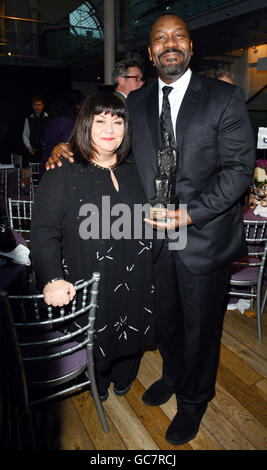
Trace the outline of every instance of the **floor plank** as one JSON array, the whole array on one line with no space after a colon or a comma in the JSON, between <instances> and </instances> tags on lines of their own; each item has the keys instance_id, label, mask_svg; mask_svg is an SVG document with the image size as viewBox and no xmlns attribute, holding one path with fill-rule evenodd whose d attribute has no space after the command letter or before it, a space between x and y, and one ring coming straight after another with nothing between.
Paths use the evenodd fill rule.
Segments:
<instances>
[{"instance_id":1,"label":"floor plank","mask_svg":"<svg viewBox=\"0 0 267 470\"><path fill-rule=\"evenodd\" d=\"M253 386L253 389L257 391L257 393L259 393L266 402L267 400L267 380L265 379L264 379L260 381Z\"/></svg>"},{"instance_id":2,"label":"floor plank","mask_svg":"<svg viewBox=\"0 0 267 470\"><path fill-rule=\"evenodd\" d=\"M235 337L231 332L231 334L224 330L222 336L222 344L231 351L235 353L243 362L252 368L265 378L266 375L266 360L255 352L249 347L239 339Z\"/></svg>"},{"instance_id":3,"label":"floor plank","mask_svg":"<svg viewBox=\"0 0 267 470\"><path fill-rule=\"evenodd\" d=\"M144 425L157 445L160 450L192 450L192 447L188 444L178 446L174 446L168 443L164 438L165 432L170 423L170 421L166 415L160 407L151 407L144 404L142 400L142 396L145 391L145 387L141 383L139 380L136 380L134 386L127 395L127 400L140 420Z\"/></svg>"},{"instance_id":4,"label":"floor plank","mask_svg":"<svg viewBox=\"0 0 267 470\"><path fill-rule=\"evenodd\" d=\"M61 420L61 427L62 431L60 434L60 450L94 450L95 448L87 432L85 427L82 422L79 414L71 398L61 401L58 405L58 415Z\"/></svg>"},{"instance_id":5,"label":"floor plank","mask_svg":"<svg viewBox=\"0 0 267 470\"><path fill-rule=\"evenodd\" d=\"M109 433L104 433L97 414L94 403L93 399L87 391L73 398L72 399L84 425L94 446L98 450L108 450L113 449L122 450L127 448L124 443L112 422L109 417L107 413L106 414L108 424L109 428ZM104 409L106 405L105 402L103 405Z\"/></svg>"},{"instance_id":6,"label":"floor plank","mask_svg":"<svg viewBox=\"0 0 267 470\"><path fill-rule=\"evenodd\" d=\"M159 448L141 421L130 406L125 397L117 397L111 388L109 395L109 399L105 404L105 409L121 437L128 450L158 450Z\"/></svg>"},{"instance_id":7,"label":"floor plank","mask_svg":"<svg viewBox=\"0 0 267 470\"><path fill-rule=\"evenodd\" d=\"M247 386L244 382L237 377L228 369L221 364L218 371L217 382L234 397L251 413L264 425L267 426L267 412L266 403L260 394L252 388Z\"/></svg>"},{"instance_id":8,"label":"floor plank","mask_svg":"<svg viewBox=\"0 0 267 470\"><path fill-rule=\"evenodd\" d=\"M76 449L101 451L106 450L146 450L153 452L164 450L171 452L199 450L262 450L267 448L267 409L266 405L267 395L266 363L267 351L267 310L263 318L263 342L258 341L255 316L250 318L235 311L226 312L223 332L215 398L210 403L201 423L197 436L190 442L180 446L173 446L165 440L166 430L177 410L176 398L174 394L167 403L158 407L151 407L144 404L142 400L143 393L152 383L160 378L162 373L162 360L158 350L146 351L142 359L137 378L134 382L131 389L125 397L116 397L111 386L108 400L102 404L106 414L110 432L104 433L98 417L92 397L87 391L56 403L56 421L61 424L50 428L59 433L55 440L60 450L72 450Z\"/></svg>"},{"instance_id":9,"label":"floor plank","mask_svg":"<svg viewBox=\"0 0 267 470\"><path fill-rule=\"evenodd\" d=\"M203 419L203 423L210 433L220 444L224 449L229 450L255 450L255 447L251 444L247 438L240 433L238 431L231 421L225 419L224 414L215 406L214 402L211 402L208 407L208 409Z\"/></svg>"},{"instance_id":10,"label":"floor plank","mask_svg":"<svg viewBox=\"0 0 267 470\"><path fill-rule=\"evenodd\" d=\"M267 448L267 428L251 413L236 399L229 393L217 382L216 391L216 395L212 403L223 413L225 420L230 421L236 429L236 434L244 436L256 449L263 450Z\"/></svg>"},{"instance_id":11,"label":"floor plank","mask_svg":"<svg viewBox=\"0 0 267 470\"><path fill-rule=\"evenodd\" d=\"M245 383L250 386L258 382L263 379L262 375L261 375L241 360L238 356L228 349L222 344L220 351L220 363L229 369L238 377Z\"/></svg>"}]
</instances>

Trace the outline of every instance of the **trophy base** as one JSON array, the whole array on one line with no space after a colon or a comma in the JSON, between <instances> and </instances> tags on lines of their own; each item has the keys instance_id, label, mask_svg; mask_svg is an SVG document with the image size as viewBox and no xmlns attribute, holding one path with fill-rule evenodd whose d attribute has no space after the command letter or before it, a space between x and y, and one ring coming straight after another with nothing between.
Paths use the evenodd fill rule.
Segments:
<instances>
[{"instance_id":1,"label":"trophy base","mask_svg":"<svg viewBox=\"0 0 267 470\"><path fill-rule=\"evenodd\" d=\"M171 218L167 217L166 216L166 210L167 208L162 204L157 204L156 206L152 206L150 210L150 219L157 222L169 223L171 220Z\"/></svg>"}]
</instances>

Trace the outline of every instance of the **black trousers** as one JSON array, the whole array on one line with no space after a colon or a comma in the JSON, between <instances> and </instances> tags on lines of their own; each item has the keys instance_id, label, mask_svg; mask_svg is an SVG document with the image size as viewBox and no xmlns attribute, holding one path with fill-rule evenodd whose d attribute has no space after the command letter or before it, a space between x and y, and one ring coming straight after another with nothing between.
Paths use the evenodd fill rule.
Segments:
<instances>
[{"instance_id":1,"label":"black trousers","mask_svg":"<svg viewBox=\"0 0 267 470\"><path fill-rule=\"evenodd\" d=\"M193 403L197 403L211 400L215 394L215 384L219 358L220 344L225 306L225 297L229 268L225 267L211 273L203 275L194 275L184 266L179 257L179 252L168 250L168 242L164 241L155 266L157 326L159 349L163 359L163 375L166 381L174 388L178 400Z\"/></svg>"},{"instance_id":2,"label":"black trousers","mask_svg":"<svg viewBox=\"0 0 267 470\"><path fill-rule=\"evenodd\" d=\"M141 350L140 353L120 357L117 359L112 361L109 367L104 370L100 370L97 364L97 360L95 363L96 379L98 390L100 395L104 395L107 390L112 382L117 386L121 388L125 388L136 378L138 371L142 355Z\"/></svg>"}]
</instances>

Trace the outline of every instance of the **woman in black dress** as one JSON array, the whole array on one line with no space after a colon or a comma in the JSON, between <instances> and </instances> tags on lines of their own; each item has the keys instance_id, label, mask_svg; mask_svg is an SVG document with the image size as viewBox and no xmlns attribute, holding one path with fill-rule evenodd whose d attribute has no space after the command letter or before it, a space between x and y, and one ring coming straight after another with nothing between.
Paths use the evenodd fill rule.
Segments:
<instances>
[{"instance_id":1,"label":"woman in black dress","mask_svg":"<svg viewBox=\"0 0 267 470\"><path fill-rule=\"evenodd\" d=\"M50 305L59 306L68 304L75 295L74 283L91 277L92 271L99 271L101 275L100 289L96 321L95 362L99 393L103 400L107 398L110 383L114 381L114 392L120 395L126 394L137 374L143 346L154 342L153 285L151 239L145 239L142 224L142 218L136 219L135 208L143 206L146 202L145 194L135 165L127 160L130 138L128 113L120 99L110 93L100 93L87 99L83 104L70 140L70 144L75 156L75 163L63 162L61 167L45 173L38 189L32 220L32 255L38 283L43 290L45 302Z\"/></svg>"}]
</instances>

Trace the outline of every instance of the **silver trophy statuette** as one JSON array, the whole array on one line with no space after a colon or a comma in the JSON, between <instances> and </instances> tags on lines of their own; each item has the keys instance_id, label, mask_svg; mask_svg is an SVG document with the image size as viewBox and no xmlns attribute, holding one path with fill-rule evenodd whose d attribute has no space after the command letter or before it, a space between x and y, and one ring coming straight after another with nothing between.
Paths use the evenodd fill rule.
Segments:
<instances>
[{"instance_id":1,"label":"silver trophy statuette","mask_svg":"<svg viewBox=\"0 0 267 470\"><path fill-rule=\"evenodd\" d=\"M169 222L170 220L165 217L165 210L168 204L174 204L177 200L175 193L176 178L177 158L177 150L171 146L170 139L170 133L164 131L163 138L163 142L162 146L157 153L157 174L154 181L155 185L155 197L150 202L152 206L152 218L158 221Z\"/></svg>"}]
</instances>

